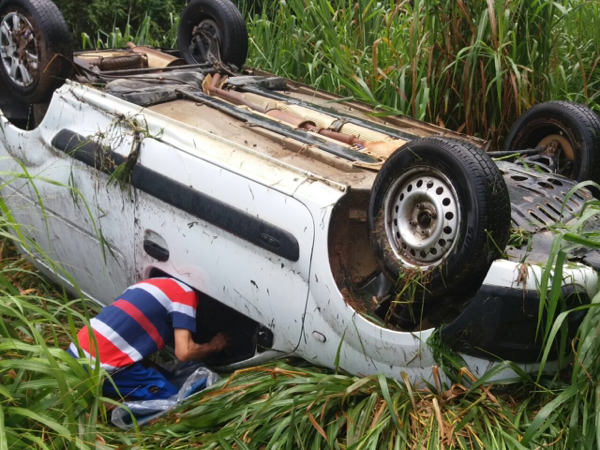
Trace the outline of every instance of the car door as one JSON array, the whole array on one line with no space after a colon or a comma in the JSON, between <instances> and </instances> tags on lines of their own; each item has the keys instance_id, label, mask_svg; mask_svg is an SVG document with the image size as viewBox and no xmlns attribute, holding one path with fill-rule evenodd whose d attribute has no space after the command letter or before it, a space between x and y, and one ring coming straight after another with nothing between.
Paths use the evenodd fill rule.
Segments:
<instances>
[{"instance_id":1,"label":"car door","mask_svg":"<svg viewBox=\"0 0 600 450\"><path fill-rule=\"evenodd\" d=\"M196 149L180 150L152 139L144 139L134 179L136 190L136 263L140 276L148 277L157 269L188 283L201 292L254 320L273 333L272 349L289 353L297 347L302 330L308 291L308 280L314 233L313 218L304 205L285 193L249 178L250 170L244 175L228 168L262 166L262 170L277 170L223 143L195 141ZM217 156L213 161L203 150Z\"/></svg>"},{"instance_id":2,"label":"car door","mask_svg":"<svg viewBox=\"0 0 600 450\"><path fill-rule=\"evenodd\" d=\"M42 123L35 130L25 131L2 119L2 133L0 144L2 177L6 184L1 193L26 239L30 241L27 251L32 254L38 267L57 281L64 282L70 287L104 303L108 303L133 280L133 235L133 198L117 184L108 184L109 176L97 167L88 156L107 142L105 138L112 133L119 138L112 140L113 151L127 155L132 145L132 132L125 127L115 126L115 118L88 107L81 101L55 96Z\"/></svg>"}]
</instances>

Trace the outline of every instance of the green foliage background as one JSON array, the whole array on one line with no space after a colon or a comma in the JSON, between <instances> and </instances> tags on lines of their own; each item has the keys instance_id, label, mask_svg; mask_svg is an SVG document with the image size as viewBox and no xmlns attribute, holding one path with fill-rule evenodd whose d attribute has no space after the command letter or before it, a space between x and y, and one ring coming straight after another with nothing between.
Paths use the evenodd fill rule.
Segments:
<instances>
[{"instance_id":1,"label":"green foliage background","mask_svg":"<svg viewBox=\"0 0 600 450\"><path fill-rule=\"evenodd\" d=\"M60 0L54 1L59 7L71 29L76 42L80 42L81 33L86 33L95 37L99 31L110 31L118 27L123 31L128 23L132 28L137 30L142 24L146 16L152 18L151 31L152 35L159 39L171 30L171 15L178 15L187 3L186 0Z\"/></svg>"}]
</instances>

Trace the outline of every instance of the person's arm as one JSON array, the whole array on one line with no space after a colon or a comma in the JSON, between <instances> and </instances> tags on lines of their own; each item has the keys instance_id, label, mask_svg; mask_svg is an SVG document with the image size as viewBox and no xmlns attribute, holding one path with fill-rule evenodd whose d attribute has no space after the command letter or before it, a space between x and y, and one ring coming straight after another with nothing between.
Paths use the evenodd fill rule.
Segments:
<instances>
[{"instance_id":1,"label":"person's arm","mask_svg":"<svg viewBox=\"0 0 600 450\"><path fill-rule=\"evenodd\" d=\"M227 344L227 339L225 335L219 332L209 343L203 344L198 344L193 341L192 334L189 330L177 328L174 330L175 344L175 354L178 360L183 362L187 361L204 359L212 354L223 350Z\"/></svg>"}]
</instances>

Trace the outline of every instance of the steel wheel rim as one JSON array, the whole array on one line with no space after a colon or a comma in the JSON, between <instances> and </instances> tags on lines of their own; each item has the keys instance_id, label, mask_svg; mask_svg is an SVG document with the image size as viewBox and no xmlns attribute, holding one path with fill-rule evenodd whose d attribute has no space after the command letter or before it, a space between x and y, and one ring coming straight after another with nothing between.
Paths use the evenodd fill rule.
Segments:
<instances>
[{"instance_id":1,"label":"steel wheel rim","mask_svg":"<svg viewBox=\"0 0 600 450\"><path fill-rule=\"evenodd\" d=\"M17 85L23 87L28 87L33 84L37 75L39 56L37 42L32 26L28 19L18 12L10 12L4 17L0 23L0 57L5 70L13 82Z\"/></svg>"},{"instance_id":2,"label":"steel wheel rim","mask_svg":"<svg viewBox=\"0 0 600 450\"><path fill-rule=\"evenodd\" d=\"M413 168L401 175L391 186L384 199L385 228L390 247L394 254L405 266L425 269L438 266L455 246L460 222L460 205L456 191L448 178L436 168L423 166Z\"/></svg>"}]
</instances>

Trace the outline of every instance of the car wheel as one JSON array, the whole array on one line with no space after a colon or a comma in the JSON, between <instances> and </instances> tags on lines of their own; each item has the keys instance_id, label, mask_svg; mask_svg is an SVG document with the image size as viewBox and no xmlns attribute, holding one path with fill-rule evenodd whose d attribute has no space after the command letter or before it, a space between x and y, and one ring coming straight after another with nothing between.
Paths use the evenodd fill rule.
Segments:
<instances>
[{"instance_id":1,"label":"car wheel","mask_svg":"<svg viewBox=\"0 0 600 450\"><path fill-rule=\"evenodd\" d=\"M189 64L199 64L207 62L207 53L209 49L209 36L218 42L219 53L222 62L235 65L240 70L246 61L248 50L248 36L245 23L239 10L230 0L192 0L182 13L178 30L178 47L182 57Z\"/></svg>"},{"instance_id":2,"label":"car wheel","mask_svg":"<svg viewBox=\"0 0 600 450\"><path fill-rule=\"evenodd\" d=\"M48 0L5 0L0 3L0 74L7 87L21 100L27 103L39 103L49 101L55 89L61 86L72 70L73 51L71 37L64 19L56 5Z\"/></svg>"},{"instance_id":3,"label":"car wheel","mask_svg":"<svg viewBox=\"0 0 600 450\"><path fill-rule=\"evenodd\" d=\"M515 122L506 141L505 150L510 151L527 149L546 146L554 141L557 145L556 172L576 181L592 180L600 184L600 118L589 108L580 104L563 101L553 101L539 104L529 109Z\"/></svg>"},{"instance_id":4,"label":"car wheel","mask_svg":"<svg viewBox=\"0 0 600 450\"><path fill-rule=\"evenodd\" d=\"M492 262L504 248L508 241L510 229L510 202L507 187L499 170L489 156L469 143L442 138L433 137L411 141L393 153L380 170L373 187L369 206L368 221L371 243L379 265L384 274L395 283L400 292L415 293L420 301L448 295L452 296L467 292L482 282Z\"/></svg>"}]
</instances>

